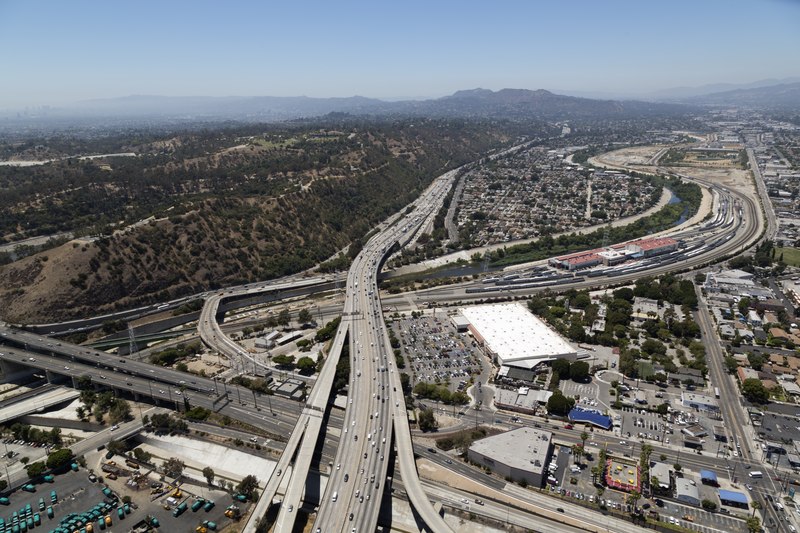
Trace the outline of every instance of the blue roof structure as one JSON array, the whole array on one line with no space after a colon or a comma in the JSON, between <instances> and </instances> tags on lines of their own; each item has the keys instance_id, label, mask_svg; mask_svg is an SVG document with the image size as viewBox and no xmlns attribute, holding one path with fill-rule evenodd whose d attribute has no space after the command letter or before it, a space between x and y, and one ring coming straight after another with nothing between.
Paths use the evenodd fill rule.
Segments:
<instances>
[{"instance_id":1,"label":"blue roof structure","mask_svg":"<svg viewBox=\"0 0 800 533\"><path fill-rule=\"evenodd\" d=\"M709 470L700 470L700 476L702 480L707 480L712 481L716 483L718 480L717 476L713 471Z\"/></svg>"},{"instance_id":2,"label":"blue roof structure","mask_svg":"<svg viewBox=\"0 0 800 533\"><path fill-rule=\"evenodd\" d=\"M569 422L585 423L589 423L601 428L608 430L610 430L612 426L612 420L610 417L603 415L598 411L589 409L584 409L579 407L575 407L569 412L568 416Z\"/></svg>"},{"instance_id":3,"label":"blue roof structure","mask_svg":"<svg viewBox=\"0 0 800 533\"><path fill-rule=\"evenodd\" d=\"M748 504L748 500L746 495L740 492L738 492L720 489L719 491L719 496L721 501L728 501L746 505Z\"/></svg>"}]
</instances>

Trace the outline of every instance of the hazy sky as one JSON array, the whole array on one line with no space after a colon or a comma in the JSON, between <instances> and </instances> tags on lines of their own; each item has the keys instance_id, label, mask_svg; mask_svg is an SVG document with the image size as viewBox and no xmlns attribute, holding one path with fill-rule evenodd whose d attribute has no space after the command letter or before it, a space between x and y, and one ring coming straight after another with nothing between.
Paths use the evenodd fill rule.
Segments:
<instances>
[{"instance_id":1,"label":"hazy sky","mask_svg":"<svg viewBox=\"0 0 800 533\"><path fill-rule=\"evenodd\" d=\"M512 88L638 93L679 86L800 76L800 0L559 0L481 1L409 0L349 2L343 0L270 2L266 1L160 1L0 0L0 108L61 103L89 98L147 94L172 95L277 95L401 97L439 96L467 88Z\"/></svg>"}]
</instances>

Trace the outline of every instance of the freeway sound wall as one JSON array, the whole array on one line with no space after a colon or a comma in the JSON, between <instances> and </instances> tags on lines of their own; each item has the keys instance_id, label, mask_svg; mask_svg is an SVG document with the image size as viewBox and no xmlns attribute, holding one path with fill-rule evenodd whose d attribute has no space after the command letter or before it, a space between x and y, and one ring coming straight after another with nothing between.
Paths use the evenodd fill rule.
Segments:
<instances>
[{"instance_id":1,"label":"freeway sound wall","mask_svg":"<svg viewBox=\"0 0 800 533\"><path fill-rule=\"evenodd\" d=\"M58 419L33 415L24 415L17 419L19 422L33 426L66 428L85 431L98 432L108 427L96 423L79 421L60 418Z\"/></svg>"}]
</instances>

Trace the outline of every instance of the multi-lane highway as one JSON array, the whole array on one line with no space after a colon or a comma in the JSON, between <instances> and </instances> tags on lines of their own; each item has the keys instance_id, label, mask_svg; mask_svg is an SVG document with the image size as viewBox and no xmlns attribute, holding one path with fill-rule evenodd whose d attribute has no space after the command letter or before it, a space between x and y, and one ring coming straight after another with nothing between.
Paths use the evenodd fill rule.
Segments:
<instances>
[{"instance_id":1,"label":"multi-lane highway","mask_svg":"<svg viewBox=\"0 0 800 533\"><path fill-rule=\"evenodd\" d=\"M283 423L294 428L283 456L269 480L254 518L261 517L284 480L286 488L275 531L291 530L322 424L322 417L329 399L335 364L344 342L348 341L351 372L348 402L342 423L339 444L315 525L315 531L374 531L386 480L390 452L395 450L404 485L419 516L430 531L450 531L433 509L417 475L399 374L395 371L392 350L384 327L376 279L381 264L392 251L413 240L438 210L456 175L454 170L437 179L404 216L399 215L381 225L379 232L366 244L348 272L342 325L337 334L330 357L301 414L274 397L276 417L265 417L257 407L241 404L242 391L216 382L149 365L79 347L56 344L37 335L0 328L16 346L27 349L4 350L0 359L74 377L92 373L107 385L172 404L189 393L192 405L200 405L236 411L233 416L272 427ZM702 237L710 242L698 254L676 257L674 261L653 264L614 276L578 277L561 286L565 289L624 283L640 277L694 267L749 247L765 229L759 207L746 195L705 182L726 198L729 211L724 224L702 228ZM240 347L225 337L215 319L223 295L219 293L209 296L197 327L204 341L230 357L246 357ZM477 282L428 291L417 298L432 302L448 302L487 297L484 291L469 291L482 285ZM248 293L321 282L301 279L269 285L240 288ZM511 286L499 288L498 293L526 294L547 288L545 283L540 287ZM240 405L227 405L229 396L221 388L237 393ZM253 401L264 407L267 399L253 395ZM737 214L732 206L742 206ZM244 391L246 399L252 392Z\"/></svg>"},{"instance_id":2,"label":"multi-lane highway","mask_svg":"<svg viewBox=\"0 0 800 533\"><path fill-rule=\"evenodd\" d=\"M344 426L334 468L322 499L315 525L315 531L375 531L383 492L385 488L388 460L394 442L399 466L407 492L417 512L428 530L446 532L451 530L434 510L420 483L415 464L403 394L383 318L380 297L377 288L377 274L383 261L397 246L401 247L413 239L428 217L439 209L456 176L455 170L436 179L417 201L413 211L385 228L368 241L354 261L349 272L343 321L350 323L350 381Z\"/></svg>"}]
</instances>

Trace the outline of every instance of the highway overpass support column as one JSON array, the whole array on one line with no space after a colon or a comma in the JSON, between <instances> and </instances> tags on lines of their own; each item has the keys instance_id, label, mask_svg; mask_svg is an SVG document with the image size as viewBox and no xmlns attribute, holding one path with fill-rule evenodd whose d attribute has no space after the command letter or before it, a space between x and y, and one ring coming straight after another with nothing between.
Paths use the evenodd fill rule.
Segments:
<instances>
[{"instance_id":1,"label":"highway overpass support column","mask_svg":"<svg viewBox=\"0 0 800 533\"><path fill-rule=\"evenodd\" d=\"M3 380L5 382L14 381L18 379L25 379L30 377L34 373L34 369L8 361L2 360L4 361L0 361L0 372L2 372Z\"/></svg>"}]
</instances>

